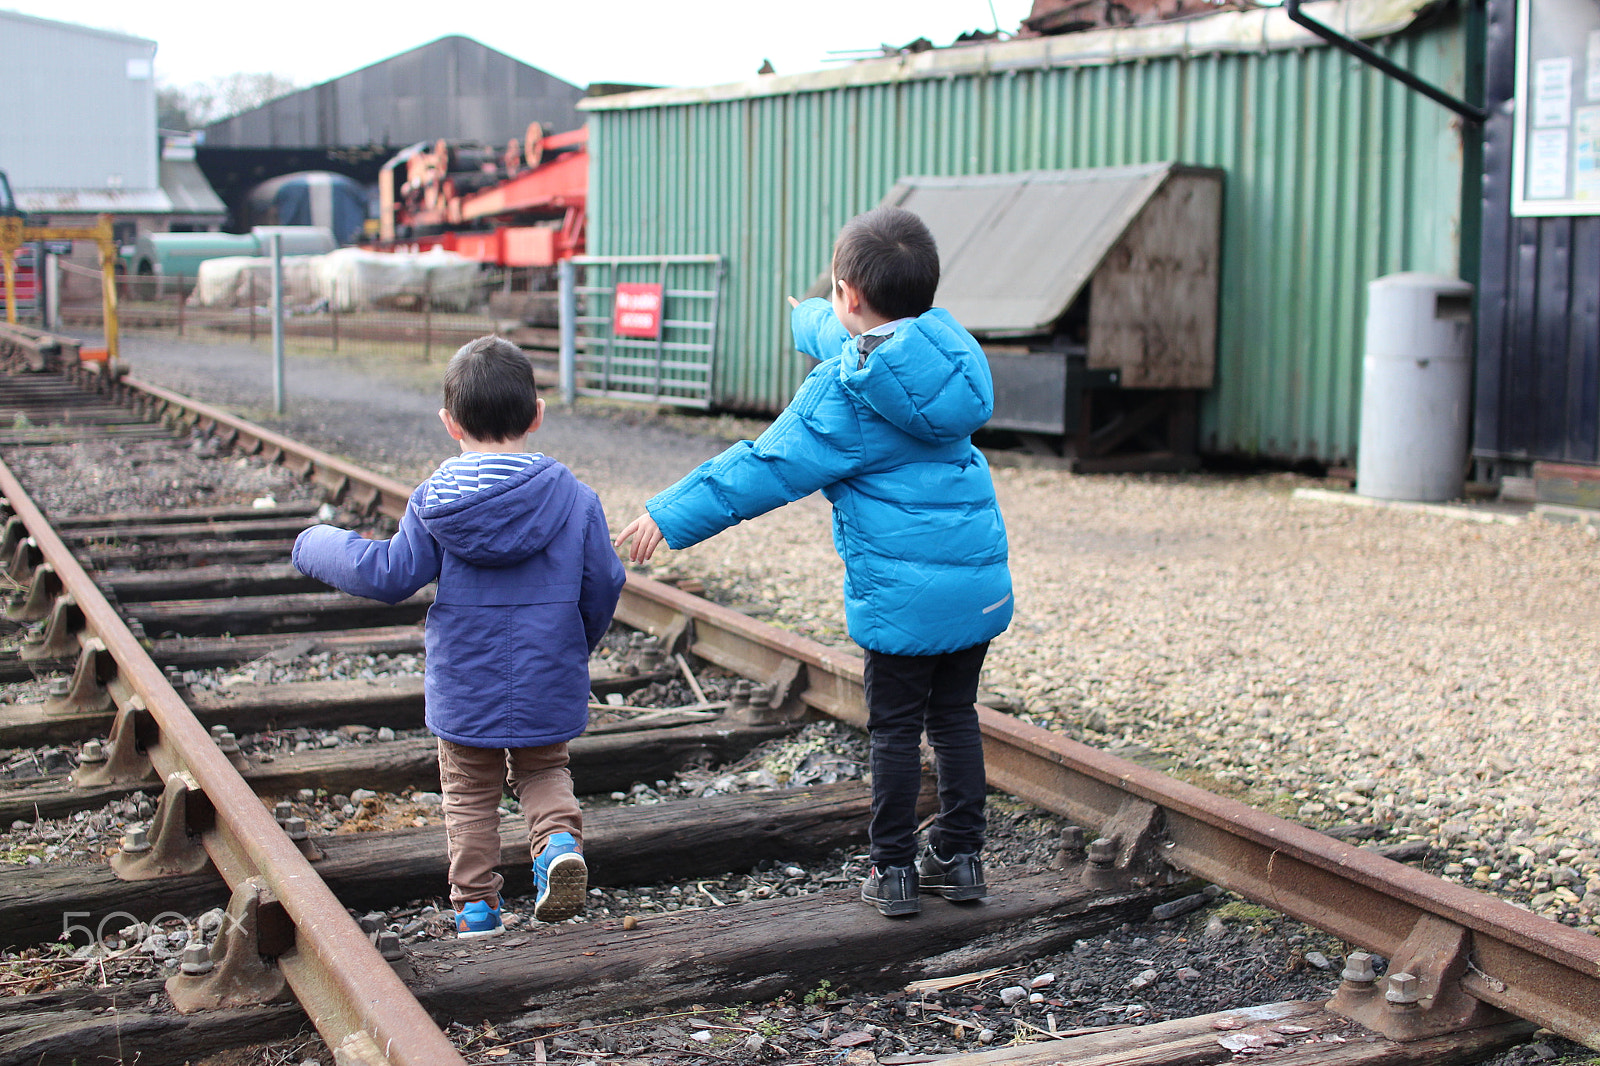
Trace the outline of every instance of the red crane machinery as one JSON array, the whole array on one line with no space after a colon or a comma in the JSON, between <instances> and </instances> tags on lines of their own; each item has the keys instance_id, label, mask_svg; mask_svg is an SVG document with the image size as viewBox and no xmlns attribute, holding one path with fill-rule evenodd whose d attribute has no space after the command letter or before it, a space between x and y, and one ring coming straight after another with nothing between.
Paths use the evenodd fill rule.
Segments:
<instances>
[{"instance_id":1,"label":"red crane machinery","mask_svg":"<svg viewBox=\"0 0 1600 1066\"><path fill-rule=\"evenodd\" d=\"M520 142L514 137L505 148L443 141L413 145L386 163L379 177L380 204L379 239L364 246L375 250L418 251L440 248L489 264L513 267L546 267L583 252L588 169L587 128L548 136L535 121Z\"/></svg>"}]
</instances>

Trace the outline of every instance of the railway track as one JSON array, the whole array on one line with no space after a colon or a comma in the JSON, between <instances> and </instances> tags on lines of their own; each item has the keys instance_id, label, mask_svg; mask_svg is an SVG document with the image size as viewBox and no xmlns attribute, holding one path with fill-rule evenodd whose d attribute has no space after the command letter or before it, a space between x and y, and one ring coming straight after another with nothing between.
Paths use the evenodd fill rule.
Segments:
<instances>
[{"instance_id":1,"label":"railway track","mask_svg":"<svg viewBox=\"0 0 1600 1066\"><path fill-rule=\"evenodd\" d=\"M410 489L155 386L82 369L51 370L46 338L1 335L0 454L94 437L133 447L186 434L216 455L251 455L286 468L324 497L266 512L230 506L80 514L40 510L8 465L0 467L6 522L0 549L18 641L0 665L8 680L60 671L46 699L0 707L0 746L79 745L73 773L46 774L0 790L6 820L71 815L145 795L151 818L104 866L45 865L0 877L0 928L14 945L59 933L62 913L189 913L227 892L226 935L190 951L167 981L16 997L0 1006L0 1061L61 1061L138 1044L142 1062L183 1060L203 1050L286 1036L309 1019L341 1062L465 1062L434 1019L466 1016L556 1027L615 1012L762 999L829 980L886 988L963 969L1003 968L1145 914L1200 877L1336 936L1355 947L1329 1009L1277 1004L1152 1035L1082 1034L1070 1053L1087 1061L1215 1061L1182 1054L1233 1054L1215 1035L1229 1026L1290 1030L1297 1060L1351 1061L1348 1043L1315 1041L1350 1018L1378 1036L1360 1042L1370 1061L1462 1061L1525 1035L1532 1023L1600 1048L1600 941L1527 912L988 710L981 712L991 784L1088 830L1064 833L1058 870L1011 881L975 910L933 905L916 924L886 923L854 900L852 887L626 924L603 919L494 943L466 966L448 939L405 951L349 913L436 893L444 873L438 828L340 836L312 835L293 802L270 809L261 799L380 789L426 793L437 781L431 743L419 736L421 693L417 677L233 684L223 692L185 683L186 671L320 655L416 655L426 595L392 609L326 591L284 567L288 542L324 502L379 522L398 516ZM701 761L725 762L816 717L864 725L860 660L754 621L683 590L631 574L616 619L637 636L591 667L596 694L611 699L676 678L698 689L694 702L605 722L574 746L574 773L581 792L620 792ZM592 812L587 850L602 883L628 884L711 875L763 860L800 860L864 835L866 791L848 784ZM386 729L395 739L324 748L240 746L238 737L267 723L280 735L356 721ZM527 848L508 825L503 841L509 893L526 887ZM1059 1061L1062 1046L1053 1042L949 1061ZM1370 973L1362 951L1389 960L1383 976Z\"/></svg>"}]
</instances>

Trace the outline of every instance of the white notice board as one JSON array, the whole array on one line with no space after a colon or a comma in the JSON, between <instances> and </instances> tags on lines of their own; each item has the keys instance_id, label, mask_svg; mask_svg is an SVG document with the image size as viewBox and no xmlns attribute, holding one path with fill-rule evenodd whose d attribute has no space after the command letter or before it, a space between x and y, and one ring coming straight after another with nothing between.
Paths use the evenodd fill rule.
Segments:
<instances>
[{"instance_id":1,"label":"white notice board","mask_svg":"<svg viewBox=\"0 0 1600 1066\"><path fill-rule=\"evenodd\" d=\"M1600 215L1600 0L1518 0L1518 20L1512 215L1518 216Z\"/></svg>"}]
</instances>

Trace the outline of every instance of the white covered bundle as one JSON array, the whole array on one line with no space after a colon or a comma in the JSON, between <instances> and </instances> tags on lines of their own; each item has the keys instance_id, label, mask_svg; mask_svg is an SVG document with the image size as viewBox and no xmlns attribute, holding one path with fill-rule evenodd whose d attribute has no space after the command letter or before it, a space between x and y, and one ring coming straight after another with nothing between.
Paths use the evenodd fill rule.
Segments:
<instances>
[{"instance_id":1,"label":"white covered bundle","mask_svg":"<svg viewBox=\"0 0 1600 1066\"><path fill-rule=\"evenodd\" d=\"M479 262L438 248L422 253L386 253L346 247L319 257L319 294L332 307L343 312L378 309L421 310L426 299L435 310L468 311L479 297Z\"/></svg>"},{"instance_id":2,"label":"white covered bundle","mask_svg":"<svg viewBox=\"0 0 1600 1066\"><path fill-rule=\"evenodd\" d=\"M188 299L188 306L202 308L242 308L252 305L269 306L272 294L272 269L270 257L228 256L204 260L199 265L196 284ZM323 256L292 256L283 258L284 300L287 305L300 306L315 302L319 297L320 280L317 262Z\"/></svg>"}]
</instances>

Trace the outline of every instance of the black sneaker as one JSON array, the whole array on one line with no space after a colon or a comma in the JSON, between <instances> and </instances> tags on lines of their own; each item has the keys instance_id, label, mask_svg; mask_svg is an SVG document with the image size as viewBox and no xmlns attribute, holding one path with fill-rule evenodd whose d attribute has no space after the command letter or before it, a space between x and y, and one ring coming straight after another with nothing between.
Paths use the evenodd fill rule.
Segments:
<instances>
[{"instance_id":1,"label":"black sneaker","mask_svg":"<svg viewBox=\"0 0 1600 1066\"><path fill-rule=\"evenodd\" d=\"M884 916L914 915L920 912L920 901L918 897L918 873L913 865L900 866L888 866L881 870L875 866L871 868L862 886L861 897L864 902L874 904Z\"/></svg>"},{"instance_id":2,"label":"black sneaker","mask_svg":"<svg viewBox=\"0 0 1600 1066\"><path fill-rule=\"evenodd\" d=\"M977 853L960 853L947 860L941 859L931 848L925 848L919 859L917 872L921 891L939 894L950 901L970 901L982 898L988 892L982 863Z\"/></svg>"}]
</instances>

